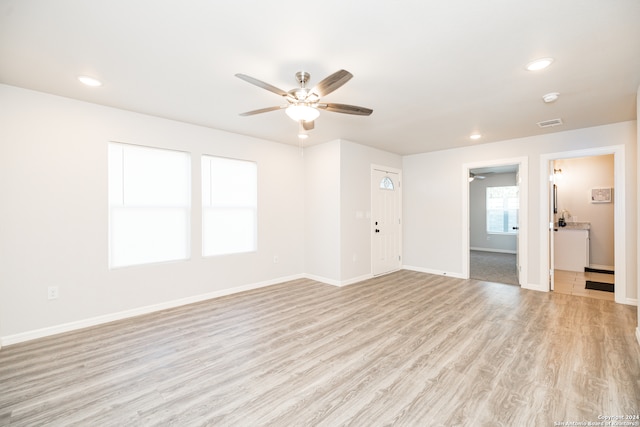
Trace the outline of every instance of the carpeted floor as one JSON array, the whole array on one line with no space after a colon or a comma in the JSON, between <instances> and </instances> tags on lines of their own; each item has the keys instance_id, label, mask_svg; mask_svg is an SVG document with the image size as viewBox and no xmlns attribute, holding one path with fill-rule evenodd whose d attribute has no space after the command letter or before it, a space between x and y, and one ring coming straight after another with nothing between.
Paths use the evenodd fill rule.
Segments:
<instances>
[{"instance_id":1,"label":"carpeted floor","mask_svg":"<svg viewBox=\"0 0 640 427\"><path fill-rule=\"evenodd\" d=\"M470 252L470 278L478 280L515 285L519 285L516 272L516 254L510 254L472 250Z\"/></svg>"}]
</instances>

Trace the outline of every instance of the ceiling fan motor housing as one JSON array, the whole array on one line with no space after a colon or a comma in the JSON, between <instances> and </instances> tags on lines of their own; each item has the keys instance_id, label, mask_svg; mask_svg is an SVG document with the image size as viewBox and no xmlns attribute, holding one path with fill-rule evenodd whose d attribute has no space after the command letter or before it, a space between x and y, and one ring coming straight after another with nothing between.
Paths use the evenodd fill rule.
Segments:
<instances>
[{"instance_id":1,"label":"ceiling fan motor housing","mask_svg":"<svg viewBox=\"0 0 640 427\"><path fill-rule=\"evenodd\" d=\"M308 81L309 81L310 75L309 73L302 71L300 71L296 73L296 78L303 89Z\"/></svg>"}]
</instances>

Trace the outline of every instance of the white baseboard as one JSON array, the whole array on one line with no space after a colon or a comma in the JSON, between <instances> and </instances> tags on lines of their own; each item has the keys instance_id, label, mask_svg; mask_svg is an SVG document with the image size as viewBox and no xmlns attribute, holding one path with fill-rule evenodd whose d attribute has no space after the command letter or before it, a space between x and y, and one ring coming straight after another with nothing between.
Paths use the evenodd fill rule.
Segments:
<instances>
[{"instance_id":1,"label":"white baseboard","mask_svg":"<svg viewBox=\"0 0 640 427\"><path fill-rule=\"evenodd\" d=\"M346 280L342 281L340 286L346 286L354 284L370 279L374 277L372 274L367 274L361 276Z\"/></svg>"},{"instance_id":2,"label":"white baseboard","mask_svg":"<svg viewBox=\"0 0 640 427\"><path fill-rule=\"evenodd\" d=\"M403 265L402 268L407 270L425 273L443 276L465 279L462 274L453 272L449 272L440 270L436 270L420 267L407 265Z\"/></svg>"},{"instance_id":3,"label":"white baseboard","mask_svg":"<svg viewBox=\"0 0 640 427\"><path fill-rule=\"evenodd\" d=\"M57 325L3 337L0 337L0 348L10 345L81 329L102 324L176 307L212 299L237 293L269 286L306 277L300 274L260 282L216 291L161 303L104 315Z\"/></svg>"},{"instance_id":4,"label":"white baseboard","mask_svg":"<svg viewBox=\"0 0 640 427\"><path fill-rule=\"evenodd\" d=\"M304 274L303 277L312 280L322 283L338 287L342 286L341 285L339 280L330 279L322 276L320 276L309 274Z\"/></svg>"},{"instance_id":5,"label":"white baseboard","mask_svg":"<svg viewBox=\"0 0 640 427\"><path fill-rule=\"evenodd\" d=\"M502 253L511 254L515 254L518 253L514 250L506 250L490 248L472 247L470 247L470 250L480 251L487 252Z\"/></svg>"},{"instance_id":6,"label":"white baseboard","mask_svg":"<svg viewBox=\"0 0 640 427\"><path fill-rule=\"evenodd\" d=\"M367 280L373 277L373 274L368 274L354 278L342 281L338 280L330 279L325 277L309 274L304 274L303 277L326 284L338 287L342 287L361 282L362 281Z\"/></svg>"},{"instance_id":7,"label":"white baseboard","mask_svg":"<svg viewBox=\"0 0 640 427\"><path fill-rule=\"evenodd\" d=\"M522 284L521 287L523 289L533 290L541 292L549 292L549 286L545 284Z\"/></svg>"}]
</instances>

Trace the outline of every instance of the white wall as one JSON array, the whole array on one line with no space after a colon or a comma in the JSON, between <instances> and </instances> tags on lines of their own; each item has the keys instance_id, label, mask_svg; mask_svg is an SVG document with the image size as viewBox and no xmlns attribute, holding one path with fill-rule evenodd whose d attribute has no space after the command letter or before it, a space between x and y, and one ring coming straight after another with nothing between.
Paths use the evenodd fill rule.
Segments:
<instances>
[{"instance_id":1,"label":"white wall","mask_svg":"<svg viewBox=\"0 0 640 427\"><path fill-rule=\"evenodd\" d=\"M516 253L516 236L503 234L487 233L486 216L486 191L487 187L505 186L516 186L516 173L500 173L496 174L486 175L486 179L476 179L469 183L469 203L470 243L471 249L485 250L499 252Z\"/></svg>"},{"instance_id":2,"label":"white wall","mask_svg":"<svg viewBox=\"0 0 640 427\"><path fill-rule=\"evenodd\" d=\"M305 272L315 279L336 284L340 281L340 183L341 179L340 156L340 140L334 141L305 148L304 153L305 213L305 232L304 236Z\"/></svg>"},{"instance_id":3,"label":"white wall","mask_svg":"<svg viewBox=\"0 0 640 427\"><path fill-rule=\"evenodd\" d=\"M402 162L401 156L343 140L338 140L305 148L305 271L309 276L321 281L340 286L364 279L371 276L371 232L370 221L371 199L371 164L377 164L400 169Z\"/></svg>"},{"instance_id":4,"label":"white wall","mask_svg":"<svg viewBox=\"0 0 640 427\"><path fill-rule=\"evenodd\" d=\"M554 168L562 170L561 178L556 179L558 206L557 220L565 209L571 214L571 218L564 218L568 221L589 222L591 227L589 232L590 254L590 264L595 267L614 267L614 203L591 203L591 189L598 187L614 188L614 155L604 155L569 159L554 160Z\"/></svg>"},{"instance_id":5,"label":"white wall","mask_svg":"<svg viewBox=\"0 0 640 427\"><path fill-rule=\"evenodd\" d=\"M371 240L372 230L370 214L371 210L371 164L398 169L402 168L402 157L398 155L379 150L351 142L341 140L341 204L340 208L341 216L341 283L349 283L371 275L372 270L371 261Z\"/></svg>"},{"instance_id":6,"label":"white wall","mask_svg":"<svg viewBox=\"0 0 640 427\"><path fill-rule=\"evenodd\" d=\"M540 155L546 153L553 153L616 145L623 145L625 149L625 180L626 222L620 225L628 232L626 251L626 299L637 299L637 244L636 239L637 221L636 148L637 128L636 121L498 142L463 148L406 156L403 160L404 187L403 192L404 208L404 265L410 268L452 275L463 275L462 239L465 234L461 227L462 221L461 170L464 164L520 157L529 157L528 180L529 185L528 234L527 276L523 281L533 287L540 287L540 240L536 237L542 234L539 200L541 196L540 179Z\"/></svg>"},{"instance_id":7,"label":"white wall","mask_svg":"<svg viewBox=\"0 0 640 427\"><path fill-rule=\"evenodd\" d=\"M222 293L234 288L258 286L301 275L303 271L304 209L303 161L299 148L25 90L0 84L0 201L0 236L0 334L5 344L22 339L24 333L47 334L47 328L138 310L143 307L157 307L169 302ZM192 229L191 258L186 261L109 270L107 263L107 145L110 140L188 151L192 154ZM258 165L258 252L209 258L201 258L200 194L199 157L202 153L256 161ZM49 285L59 286L60 299L46 300Z\"/></svg>"}]
</instances>

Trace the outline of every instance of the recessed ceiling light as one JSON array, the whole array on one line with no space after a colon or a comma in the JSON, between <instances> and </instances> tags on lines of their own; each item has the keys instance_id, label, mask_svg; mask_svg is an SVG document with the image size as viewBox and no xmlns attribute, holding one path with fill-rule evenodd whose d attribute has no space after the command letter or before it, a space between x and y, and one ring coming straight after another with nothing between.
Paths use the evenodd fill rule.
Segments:
<instances>
[{"instance_id":1,"label":"recessed ceiling light","mask_svg":"<svg viewBox=\"0 0 640 427\"><path fill-rule=\"evenodd\" d=\"M88 86L97 87L102 85L102 82L94 78L87 76L79 76L78 79L79 81Z\"/></svg>"},{"instance_id":2,"label":"recessed ceiling light","mask_svg":"<svg viewBox=\"0 0 640 427\"><path fill-rule=\"evenodd\" d=\"M306 139L310 136L309 135L304 133L300 133L299 135L298 133L298 138L301 139Z\"/></svg>"},{"instance_id":3,"label":"recessed ceiling light","mask_svg":"<svg viewBox=\"0 0 640 427\"><path fill-rule=\"evenodd\" d=\"M478 133L474 133L470 135L470 139L475 140L481 139L482 135Z\"/></svg>"},{"instance_id":4,"label":"recessed ceiling light","mask_svg":"<svg viewBox=\"0 0 640 427\"><path fill-rule=\"evenodd\" d=\"M546 68L552 64L554 60L553 58L541 58L536 60L535 60L527 64L526 69L530 71L536 71L541 70Z\"/></svg>"}]
</instances>

